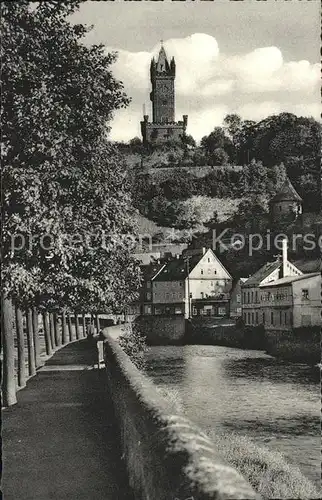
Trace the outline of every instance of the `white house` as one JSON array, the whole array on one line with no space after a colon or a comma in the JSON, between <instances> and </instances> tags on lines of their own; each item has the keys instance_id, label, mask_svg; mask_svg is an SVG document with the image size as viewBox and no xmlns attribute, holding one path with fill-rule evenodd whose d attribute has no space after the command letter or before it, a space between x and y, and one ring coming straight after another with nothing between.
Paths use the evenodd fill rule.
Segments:
<instances>
[{"instance_id":1,"label":"white house","mask_svg":"<svg viewBox=\"0 0 322 500\"><path fill-rule=\"evenodd\" d=\"M260 285L261 305L265 330L270 331L275 330L290 331L294 328L309 326L321 326L321 272L300 275L298 276L290 276L279 279L273 282Z\"/></svg>"},{"instance_id":2,"label":"white house","mask_svg":"<svg viewBox=\"0 0 322 500\"><path fill-rule=\"evenodd\" d=\"M229 305L230 293L232 285L232 277L211 249L204 249L188 251L183 255L176 258L166 264L164 268L152 279L153 301L154 314L182 314L187 318L193 315L224 316L229 314Z\"/></svg>"},{"instance_id":3,"label":"white house","mask_svg":"<svg viewBox=\"0 0 322 500\"><path fill-rule=\"evenodd\" d=\"M257 326L264 323L263 313L261 309L260 290L261 286L275 281L283 277L292 276L301 276L303 273L295 265L288 261L287 256L287 240L283 240L283 245L282 258L277 259L276 261L267 263L263 266L253 275L241 285L242 295L242 315L245 325L250 326Z\"/></svg>"}]
</instances>

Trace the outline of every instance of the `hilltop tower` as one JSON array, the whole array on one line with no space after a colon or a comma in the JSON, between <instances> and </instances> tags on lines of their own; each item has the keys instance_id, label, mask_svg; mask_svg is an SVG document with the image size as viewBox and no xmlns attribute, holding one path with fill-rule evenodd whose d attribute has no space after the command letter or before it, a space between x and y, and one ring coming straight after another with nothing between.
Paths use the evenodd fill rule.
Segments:
<instances>
[{"instance_id":1,"label":"hilltop tower","mask_svg":"<svg viewBox=\"0 0 322 500\"><path fill-rule=\"evenodd\" d=\"M186 130L188 117L185 114L182 121L175 122L175 87L174 83L176 74L176 65L173 56L169 64L165 50L162 44L161 45L157 62L153 57L150 66L150 77L152 86L152 90L150 94L150 99L152 102L152 113L153 121L149 123L149 115L144 115L141 124L141 130L144 144L161 144L169 141L180 142Z\"/></svg>"}]
</instances>

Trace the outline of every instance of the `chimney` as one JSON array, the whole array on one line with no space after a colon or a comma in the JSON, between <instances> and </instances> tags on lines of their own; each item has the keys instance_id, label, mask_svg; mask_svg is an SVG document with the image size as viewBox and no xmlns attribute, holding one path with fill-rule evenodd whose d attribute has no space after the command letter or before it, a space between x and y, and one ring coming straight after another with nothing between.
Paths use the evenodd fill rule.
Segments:
<instances>
[{"instance_id":1,"label":"chimney","mask_svg":"<svg viewBox=\"0 0 322 500\"><path fill-rule=\"evenodd\" d=\"M205 255L206 251L206 248L204 247L202 247L202 255Z\"/></svg>"},{"instance_id":2,"label":"chimney","mask_svg":"<svg viewBox=\"0 0 322 500\"><path fill-rule=\"evenodd\" d=\"M287 255L287 245L288 241L287 239L283 239L282 244L282 276L280 277L284 277L287 276L287 264L288 260Z\"/></svg>"}]
</instances>

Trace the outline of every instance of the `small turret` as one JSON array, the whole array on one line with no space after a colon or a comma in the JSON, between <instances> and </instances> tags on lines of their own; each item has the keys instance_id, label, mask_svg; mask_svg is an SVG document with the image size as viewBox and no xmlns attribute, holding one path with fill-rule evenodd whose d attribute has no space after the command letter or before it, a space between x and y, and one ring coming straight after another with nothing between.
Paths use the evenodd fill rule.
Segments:
<instances>
[{"instance_id":1,"label":"small turret","mask_svg":"<svg viewBox=\"0 0 322 500\"><path fill-rule=\"evenodd\" d=\"M176 66L175 61L173 56L170 63L170 69L171 75L175 77L176 70Z\"/></svg>"}]
</instances>

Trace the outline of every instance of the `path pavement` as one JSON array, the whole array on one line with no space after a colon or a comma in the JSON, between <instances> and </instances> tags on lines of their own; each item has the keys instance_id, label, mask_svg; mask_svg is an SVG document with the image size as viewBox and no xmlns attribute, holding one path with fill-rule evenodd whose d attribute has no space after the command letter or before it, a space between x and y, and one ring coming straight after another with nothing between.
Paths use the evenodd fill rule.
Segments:
<instances>
[{"instance_id":1,"label":"path pavement","mask_svg":"<svg viewBox=\"0 0 322 500\"><path fill-rule=\"evenodd\" d=\"M2 488L4 500L133 500L127 481L125 468L120 455L118 435L108 396L105 390L104 370L93 369L95 354L93 348L89 348L87 340L82 340L68 345L55 353L28 383L26 388L17 393L18 403L12 407L4 409L2 414L3 422L2 438L3 442L3 465Z\"/></svg>"}]
</instances>

